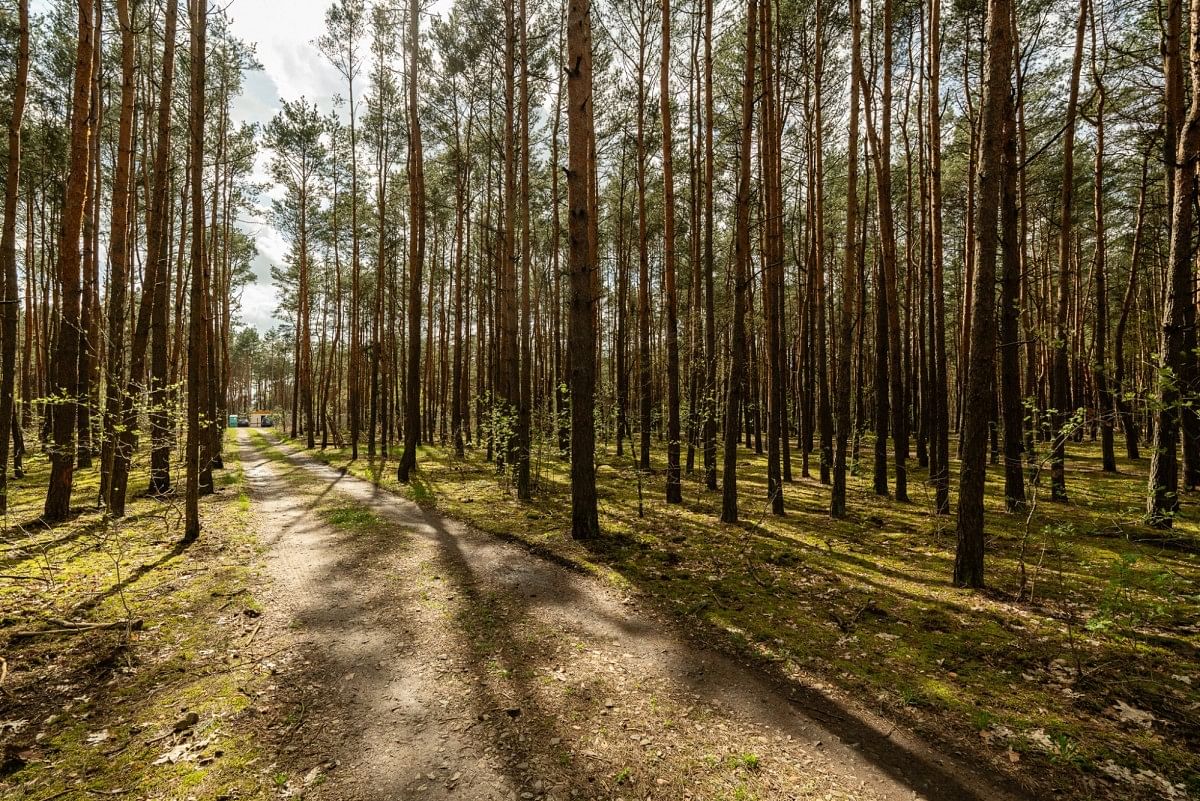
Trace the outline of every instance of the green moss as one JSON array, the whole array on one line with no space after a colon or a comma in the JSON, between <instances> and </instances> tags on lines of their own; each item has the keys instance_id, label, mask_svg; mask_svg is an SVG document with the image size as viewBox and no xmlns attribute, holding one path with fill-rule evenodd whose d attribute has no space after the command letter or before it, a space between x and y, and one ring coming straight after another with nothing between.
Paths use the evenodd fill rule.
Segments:
<instances>
[{"instance_id":1,"label":"green moss","mask_svg":"<svg viewBox=\"0 0 1200 801\"><path fill-rule=\"evenodd\" d=\"M186 549L178 547L182 522L177 499L157 500L143 497L148 480L146 452L139 452L133 465L126 518L113 520L91 506L97 485L95 469L77 471L75 487L81 514L54 529L9 528L9 541L20 544L5 551L8 575L50 575L54 582L0 582L0 604L13 611L7 625L35 626L50 617L103 621L140 617L146 628L127 639L118 631L12 642L5 652L12 670L8 683L21 700L17 715L37 722L44 736L31 762L6 780L37 798L91 791L134 797L173 797L183 791L198 798L265 798L261 776L247 767L262 756L261 746L240 720L249 705L249 697L263 682L238 653L245 628L236 621L244 610L258 607L247 591L253 565L260 550L249 524L243 473L230 438L226 448L226 470L218 473L219 492L201 501L202 533L200 541ZM43 456L27 458L28 476L16 484L9 523L37 514L49 469ZM185 708L200 716L191 741L209 740L196 761L153 764L171 745L169 734ZM90 677L87 692L42 678L40 669L82 670ZM36 685L38 692L20 692Z\"/></svg>"}]
</instances>

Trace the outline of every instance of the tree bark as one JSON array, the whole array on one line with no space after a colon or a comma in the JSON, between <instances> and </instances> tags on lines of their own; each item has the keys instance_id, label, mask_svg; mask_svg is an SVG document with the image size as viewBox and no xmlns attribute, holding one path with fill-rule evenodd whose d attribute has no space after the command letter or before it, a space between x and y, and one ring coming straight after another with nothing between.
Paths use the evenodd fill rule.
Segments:
<instances>
[{"instance_id":1,"label":"tree bark","mask_svg":"<svg viewBox=\"0 0 1200 801\"><path fill-rule=\"evenodd\" d=\"M189 0L191 36L190 47L191 81L188 125L189 129L191 213L191 262L187 384L188 401L186 443L185 525L184 542L198 540L201 528L198 503L207 454L202 442L206 428L203 412L207 409L208 363L206 283L205 278L205 225L203 195L204 136L205 120L205 76L207 9L206 0Z\"/></svg>"},{"instance_id":2,"label":"tree bark","mask_svg":"<svg viewBox=\"0 0 1200 801\"><path fill-rule=\"evenodd\" d=\"M51 471L42 517L49 523L63 522L69 515L75 464L75 436L80 338L81 286L81 257L79 245L88 188L90 122L88 118L92 91L92 76L95 41L93 0L78 0L78 26L73 85L68 170L58 251L58 270L61 293L61 319L53 364L53 446L50 453Z\"/></svg>"},{"instance_id":3,"label":"tree bark","mask_svg":"<svg viewBox=\"0 0 1200 801\"><path fill-rule=\"evenodd\" d=\"M16 243L16 221L19 192L24 110L27 93L30 56L30 25L28 0L18 0L17 60L14 79L11 114L8 124L8 156L3 214L3 229L0 238L0 340L3 349L0 355L0 516L4 515L8 509L7 470L10 440L14 437L20 442L20 421L15 413L14 400L17 344L18 302ZM14 448L14 464L19 457L19 448Z\"/></svg>"},{"instance_id":4,"label":"tree bark","mask_svg":"<svg viewBox=\"0 0 1200 801\"><path fill-rule=\"evenodd\" d=\"M128 462L129 454L117 454L125 445L118 432L118 423L123 420L124 399L121 392L125 384L124 368L127 292L132 251L129 239L130 228L129 211L132 198L130 177L133 159L134 72L135 40L129 0L117 0L117 12L121 35L121 95L118 130L117 162L113 180L109 245L108 328L105 418L100 491L100 501L114 517L123 517L125 510L124 485L118 491L114 477L116 461Z\"/></svg>"},{"instance_id":5,"label":"tree bark","mask_svg":"<svg viewBox=\"0 0 1200 801\"><path fill-rule=\"evenodd\" d=\"M592 186L596 179L592 160L594 137L590 0L569 0L567 15L567 76L568 166L567 170L570 297L568 326L570 370L572 537L579 540L590 540L599 537L595 474L594 398L596 379L595 273L598 268L596 257L597 222L592 202Z\"/></svg>"},{"instance_id":6,"label":"tree bark","mask_svg":"<svg viewBox=\"0 0 1200 801\"><path fill-rule=\"evenodd\" d=\"M660 107L661 111L664 195L663 224L664 228L663 263L663 277L666 308L666 321L665 344L667 352L667 456L666 499L667 503L682 503L681 471L680 376L678 337L675 249L675 210L670 82L671 34L671 11L670 0L662 0L661 11L662 38L660 80Z\"/></svg>"},{"instance_id":7,"label":"tree bark","mask_svg":"<svg viewBox=\"0 0 1200 801\"><path fill-rule=\"evenodd\" d=\"M830 512L832 518L844 518L846 510L847 449L851 423L850 394L851 366L850 355L853 347L855 306L857 299L858 251L855 239L857 232L857 198L859 119L859 76L861 69L861 0L850 0L851 48L850 102L849 113L846 229L843 259L842 286L839 331L841 358L837 364L839 389L835 406L837 427Z\"/></svg>"},{"instance_id":8,"label":"tree bark","mask_svg":"<svg viewBox=\"0 0 1200 801\"><path fill-rule=\"evenodd\" d=\"M958 507L957 544L953 581L956 586L979 588L984 585L984 493L989 427L986 410L991 407L993 394L995 331L994 322L998 208L1003 170L1003 141L1008 103L1013 45L1011 27L1011 0L989 0L987 18L985 80L980 126L982 134L975 228L977 261L975 271L971 326L970 361L967 366L966 392L963 399L962 458Z\"/></svg>"},{"instance_id":9,"label":"tree bark","mask_svg":"<svg viewBox=\"0 0 1200 801\"><path fill-rule=\"evenodd\" d=\"M408 343L405 406L404 447L397 471L397 479L403 483L408 483L411 471L416 468L416 451L420 436L421 415L420 398L422 275L425 252L425 194L418 79L419 49L419 0L409 0L409 70L408 77L409 151L409 221L408 242L409 246L408 327Z\"/></svg>"},{"instance_id":10,"label":"tree bark","mask_svg":"<svg viewBox=\"0 0 1200 801\"><path fill-rule=\"evenodd\" d=\"M1172 173L1173 181L1169 254L1169 276L1159 344L1158 393L1148 490L1147 521L1157 528L1170 528L1179 506L1178 454L1180 421L1181 381L1184 361L1186 308L1193 300L1192 247L1193 224L1192 205L1195 201L1196 186L1195 166L1200 154L1200 58L1192 58L1192 95L1186 121L1179 133ZM1181 33L1182 27L1181 0L1172 0L1169 5L1167 43L1167 82L1182 81ZM1200 6L1199 2L1191 8L1191 53L1200 55Z\"/></svg>"},{"instance_id":11,"label":"tree bark","mask_svg":"<svg viewBox=\"0 0 1200 801\"><path fill-rule=\"evenodd\" d=\"M736 477L739 422L743 399L743 386L746 352L745 320L746 314L746 296L750 280L751 236L750 230L751 152L755 91L756 45L758 0L748 0L745 48L745 63L741 97L741 116L735 228L735 250L734 303L731 338L729 383L726 402L721 522L736 523L738 519L737 481Z\"/></svg>"}]
</instances>

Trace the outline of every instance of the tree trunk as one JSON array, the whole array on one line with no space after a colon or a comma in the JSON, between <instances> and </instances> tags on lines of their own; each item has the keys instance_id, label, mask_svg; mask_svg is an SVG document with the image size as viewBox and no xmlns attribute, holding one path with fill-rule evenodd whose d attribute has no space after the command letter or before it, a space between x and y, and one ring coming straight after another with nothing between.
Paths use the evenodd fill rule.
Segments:
<instances>
[{"instance_id":1,"label":"tree trunk","mask_svg":"<svg viewBox=\"0 0 1200 801\"><path fill-rule=\"evenodd\" d=\"M726 407L721 522L735 524L738 520L737 483L736 479L739 414L743 403L743 386L746 352L745 320L746 314L746 296L750 280L751 238L750 228L751 154L755 91L755 71L758 0L748 0L745 61L741 98L740 152L738 184L736 193L734 302L730 357L730 371Z\"/></svg>"},{"instance_id":2,"label":"tree trunk","mask_svg":"<svg viewBox=\"0 0 1200 801\"><path fill-rule=\"evenodd\" d=\"M1179 507L1178 456L1181 394L1179 384L1183 370L1185 341L1186 307L1193 303L1192 249L1191 242L1193 231L1192 204L1196 201L1195 166L1200 154L1200 59L1192 59L1192 95L1186 121L1179 133L1173 170L1168 283L1159 344L1158 395L1148 490L1147 517L1150 524L1159 528L1169 528ZM1181 55L1182 21L1181 2L1170 2L1166 42L1167 82L1182 81L1183 64ZM1200 52L1200 3L1191 8L1191 53Z\"/></svg>"},{"instance_id":3,"label":"tree trunk","mask_svg":"<svg viewBox=\"0 0 1200 801\"><path fill-rule=\"evenodd\" d=\"M53 381L54 409L52 426L53 446L50 453L51 471L44 507L44 519L49 523L63 522L69 515L75 463L75 436L80 336L81 288L81 258L79 245L88 188L90 133L89 112L92 89L92 75L95 40L93 0L78 0L78 25L73 84L68 171L62 213L62 226L58 250L58 271L61 290L61 319L53 364Z\"/></svg>"},{"instance_id":4,"label":"tree trunk","mask_svg":"<svg viewBox=\"0 0 1200 801\"><path fill-rule=\"evenodd\" d=\"M1120 313L1114 335L1114 370L1115 402L1125 440L1127 458L1133 461L1140 460L1139 444L1140 428L1127 397L1126 379L1125 342L1128 319L1135 306L1145 224L1148 178L1149 156L1148 152L1143 154L1141 176L1131 249L1129 273Z\"/></svg>"},{"instance_id":5,"label":"tree trunk","mask_svg":"<svg viewBox=\"0 0 1200 801\"><path fill-rule=\"evenodd\" d=\"M935 491L935 509L940 514L949 514L949 456L950 402L946 342L944 256L941 161L941 98L940 87L941 41L940 0L930 0L929 35L929 132L930 242L932 266L931 287L933 302L931 313L932 330L931 387L931 433L930 475Z\"/></svg>"},{"instance_id":6,"label":"tree trunk","mask_svg":"<svg viewBox=\"0 0 1200 801\"><path fill-rule=\"evenodd\" d=\"M117 0L117 12L121 33L121 96L118 131L117 162L113 180L109 247L108 326L108 354L104 434L102 450L100 501L114 517L124 516L124 487L116 491L113 479L116 460L128 462L129 454L116 454L126 445L119 436L118 425L123 418L124 402L121 389L125 386L124 367L127 291L132 250L129 236L130 230L129 210L132 200L130 175L133 161L134 68L135 42L128 0Z\"/></svg>"},{"instance_id":7,"label":"tree trunk","mask_svg":"<svg viewBox=\"0 0 1200 801\"><path fill-rule=\"evenodd\" d=\"M714 239L714 185L715 175L713 131L714 127L713 40L714 0L705 0L704 21L704 182L704 254L705 320L704 327L707 364L703 409L703 456L706 489L715 491L717 487L716 466L717 380L716 337L715 332Z\"/></svg>"},{"instance_id":8,"label":"tree trunk","mask_svg":"<svg viewBox=\"0 0 1200 801\"><path fill-rule=\"evenodd\" d=\"M207 6L205 0L189 0L191 40L190 45L191 82L188 125L189 132L192 235L191 248L190 313L188 343L187 393L188 397L186 446L185 525L184 542L192 542L200 536L200 524L198 502L207 453L202 444L206 427L202 417L202 408L207 409L208 361L205 285L205 251L203 185L205 109L205 77Z\"/></svg>"},{"instance_id":9,"label":"tree trunk","mask_svg":"<svg viewBox=\"0 0 1200 801\"><path fill-rule=\"evenodd\" d=\"M999 389L1004 438L1005 504L1008 511L1015 512L1025 508L1023 463L1025 414L1020 376L1020 284L1021 280L1020 229L1018 216L1017 181L1020 167L1017 155L1014 105L1009 92L1004 97L1003 163L1000 201L1003 249L1000 288L999 336L1000 366L1000 385Z\"/></svg>"},{"instance_id":10,"label":"tree trunk","mask_svg":"<svg viewBox=\"0 0 1200 801\"><path fill-rule=\"evenodd\" d=\"M8 127L8 161L6 168L2 234L0 240L0 340L3 349L0 355L0 516L7 513L7 469L10 434L19 441L21 422L15 413L14 400L17 343L18 301L16 246L16 226L22 141L21 129L27 92L30 57L30 26L28 0L18 0L18 45L11 111ZM14 448L14 464L19 457L19 449Z\"/></svg>"},{"instance_id":11,"label":"tree trunk","mask_svg":"<svg viewBox=\"0 0 1200 801\"><path fill-rule=\"evenodd\" d=\"M520 0L520 49L521 71L519 109L519 120L521 164L520 192L521 224L521 246L520 349L520 368L518 402L518 444L517 493L520 500L529 500L532 496L530 468L531 434L531 420L533 400L532 351L530 328L531 302L531 257L530 248L531 232L529 169L529 76L527 6L526 0Z\"/></svg>"},{"instance_id":12,"label":"tree trunk","mask_svg":"<svg viewBox=\"0 0 1200 801\"><path fill-rule=\"evenodd\" d=\"M835 406L837 428L830 513L833 518L845 517L846 510L847 447L851 422L850 409L851 352L853 347L855 306L857 298L858 252L855 240L857 232L857 201L859 114L858 82L861 69L861 0L850 0L851 52L850 99L847 168L847 203L839 334L840 349L842 356L837 365L839 389Z\"/></svg>"},{"instance_id":13,"label":"tree trunk","mask_svg":"<svg viewBox=\"0 0 1200 801\"><path fill-rule=\"evenodd\" d=\"M1079 88L1087 6L1088 0L1080 0L1063 138L1063 168L1058 256L1059 275L1051 372L1051 434L1053 438L1051 453L1051 500L1065 502L1067 498L1065 479L1065 441L1070 432L1064 430L1074 413L1075 403L1071 393L1068 346L1069 341L1068 326L1071 298L1071 242L1073 227L1073 202L1074 150Z\"/></svg>"},{"instance_id":14,"label":"tree trunk","mask_svg":"<svg viewBox=\"0 0 1200 801\"><path fill-rule=\"evenodd\" d=\"M985 80L980 126L982 134L975 229L977 259L972 307L970 355L963 405L962 456L958 509L957 544L953 581L956 586L979 588L984 585L984 494L989 428L989 421L985 410L991 407L993 394L995 329L995 267L997 251L997 223L1003 167L1003 142L1008 104L1013 43L1011 28L1011 0L989 0L987 18Z\"/></svg>"},{"instance_id":15,"label":"tree trunk","mask_svg":"<svg viewBox=\"0 0 1200 801\"><path fill-rule=\"evenodd\" d=\"M892 9L891 0L884 0L884 56L880 122L877 129L870 109L871 90L860 73L859 78L868 108L867 127L872 146L872 159L875 167L878 222L887 310L888 332L888 367L892 436L894 447L895 481L895 500L907 503L908 407L905 391L903 354L899 311L900 304L897 274L896 234L893 214L891 185ZM861 73L862 66L860 62L855 68Z\"/></svg>"},{"instance_id":16,"label":"tree trunk","mask_svg":"<svg viewBox=\"0 0 1200 801\"><path fill-rule=\"evenodd\" d=\"M570 369L572 537L581 541L599 537L595 475L594 398L596 379L595 273L598 269L596 257L597 222L592 200L595 171L592 163L594 130L593 122L592 49L589 0L569 0L567 16L567 75L568 167L567 171L570 296L568 327Z\"/></svg>"},{"instance_id":17,"label":"tree trunk","mask_svg":"<svg viewBox=\"0 0 1200 801\"><path fill-rule=\"evenodd\" d=\"M419 99L418 67L419 57L419 3L415 0L409 0L409 67L408 78L409 152L409 211L408 252L409 265L407 383L405 397L405 443L397 471L397 480L407 484L411 472L416 466L416 454L420 433L421 417L420 396L422 281L422 272L425 255L425 194Z\"/></svg>"},{"instance_id":18,"label":"tree trunk","mask_svg":"<svg viewBox=\"0 0 1200 801\"><path fill-rule=\"evenodd\" d=\"M665 342L667 353L667 456L666 501L670 503L682 503L680 467L681 441L678 334L674 220L675 214L671 101L669 76L671 47L671 11L670 0L662 0L661 13L662 36L660 80L660 105L661 109L664 195L663 224L664 228L663 263L663 278L666 309L666 325Z\"/></svg>"}]
</instances>

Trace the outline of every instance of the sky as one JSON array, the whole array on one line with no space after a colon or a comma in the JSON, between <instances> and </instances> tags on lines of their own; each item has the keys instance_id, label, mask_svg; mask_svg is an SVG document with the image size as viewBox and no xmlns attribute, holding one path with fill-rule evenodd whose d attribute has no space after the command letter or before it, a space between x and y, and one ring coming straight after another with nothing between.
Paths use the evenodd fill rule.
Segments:
<instances>
[{"instance_id":1,"label":"sky","mask_svg":"<svg viewBox=\"0 0 1200 801\"><path fill-rule=\"evenodd\" d=\"M241 39L255 44L257 57L264 69L246 76L243 94L234 101L232 112L237 122L266 124L279 108L281 98L294 99L303 95L329 110L334 94L345 91L339 75L320 55L314 43L323 30L324 11L329 0L234 0L228 7L232 30ZM255 281L245 288L241 300L243 322L264 332L275 325L276 292L270 277L271 266L282 262L288 245L267 221L265 211L271 199L264 196L254 217L242 223L247 233L255 238L258 249L254 264ZM266 180L270 152L259 151L255 180Z\"/></svg>"},{"instance_id":2,"label":"sky","mask_svg":"<svg viewBox=\"0 0 1200 801\"><path fill-rule=\"evenodd\" d=\"M243 94L233 104L235 121L266 124L279 109L281 97L293 101L303 95L326 111L331 110L334 95L345 95L345 85L340 75L319 53L314 41L323 33L325 11L331 0L233 0L227 7L232 29L240 39L254 44L263 70L246 75ZM273 316L278 301L270 276L271 265L283 262L288 245L265 217L271 198L263 197L254 219L243 222L243 227L257 242L258 254L254 262L255 282L245 288L242 298L242 321L264 332L278 323ZM255 180L266 181L270 152L259 150ZM444 13L451 5L450 0L435 0L426 12L432 14Z\"/></svg>"}]
</instances>

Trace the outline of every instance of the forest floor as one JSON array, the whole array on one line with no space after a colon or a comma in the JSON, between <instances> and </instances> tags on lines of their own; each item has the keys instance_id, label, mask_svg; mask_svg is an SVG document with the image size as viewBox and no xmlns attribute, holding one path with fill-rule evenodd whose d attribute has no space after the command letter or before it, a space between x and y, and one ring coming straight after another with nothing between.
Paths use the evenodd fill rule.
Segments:
<instances>
[{"instance_id":1,"label":"forest floor","mask_svg":"<svg viewBox=\"0 0 1200 801\"><path fill-rule=\"evenodd\" d=\"M256 431L230 431L217 495L204 501L205 535L189 549L179 548L179 504L138 497L119 526L94 512L94 470L77 474L78 518L50 530L34 525L47 475L44 457L30 456L0 546L0 650L9 674L0 681L0 795L14 798L317 799L749 799L1200 798L1200 596L1197 527L1187 514L1168 539L1136 526L1145 466L1105 477L1091 445L1070 448L1071 505L1038 504L1028 519L990 510L988 591L978 595L948 587L954 535L950 520L929 515L920 474L911 475L918 504L875 498L864 476L851 478L851 520L833 525L824 514L828 489L809 479L786 485L789 516L776 520L748 500L765 494L762 459L748 455L740 468L746 525L717 525L713 497L688 478L682 508L661 503L662 473L638 475L624 459L603 458L600 473L602 544L587 550L564 536L569 499L563 462L538 458L536 501L523 504L481 453L459 460L442 448L423 448L416 484L396 486L391 462L328 451L308 453ZM54 632L68 622L110 623L140 621L118 629ZM144 492L145 474L138 472L130 496Z\"/></svg>"},{"instance_id":2,"label":"forest floor","mask_svg":"<svg viewBox=\"0 0 1200 801\"><path fill-rule=\"evenodd\" d=\"M1003 511L1003 474L997 466L988 471L988 591L976 593L950 587L955 542L952 517L932 515L932 493L923 470L909 470L911 503L899 503L872 493L869 461L858 463L849 481L849 518L835 522L828 519L828 487L805 477L785 485L787 517L775 518L766 507L765 458L747 453L738 465L743 524L728 527L716 523L720 494L704 492L699 471L684 478L684 505L663 503L662 443L655 443L656 470L643 474L606 444L598 461L602 543L587 548L569 539L569 482L566 463L545 451L534 455L535 499L525 504L479 449L458 460L446 447L422 448L415 483L404 488L394 480L394 460L351 458L346 450L327 449L312 456L479 529L593 576L712 648L739 656L826 720L846 720L845 710L864 709L1036 797L1170 799L1200 798L1200 527L1191 495L1172 533L1154 532L1141 525L1148 461L1120 461L1118 474L1103 474L1095 442L1072 443L1068 447L1068 504L1049 503L1046 486L1035 486L1029 513L1010 516ZM870 440L862 443L862 459L871 459Z\"/></svg>"}]
</instances>

